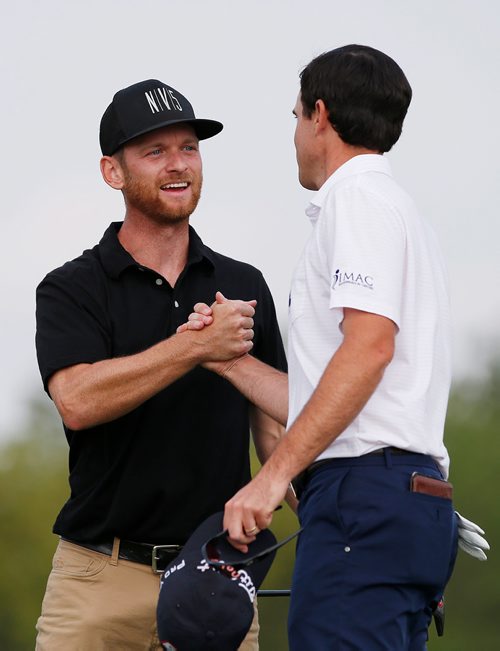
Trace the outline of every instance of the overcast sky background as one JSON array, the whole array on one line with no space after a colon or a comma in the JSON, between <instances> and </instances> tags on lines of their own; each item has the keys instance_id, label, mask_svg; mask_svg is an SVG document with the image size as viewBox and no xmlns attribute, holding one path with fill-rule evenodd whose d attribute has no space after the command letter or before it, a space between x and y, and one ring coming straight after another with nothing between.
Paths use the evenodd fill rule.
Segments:
<instances>
[{"instance_id":1,"label":"overcast sky background","mask_svg":"<svg viewBox=\"0 0 500 651\"><path fill-rule=\"evenodd\" d=\"M3 253L1 257L2 316L1 320L0 439L5 438L20 425L29 398L42 394L34 348L34 300L36 284L52 269L97 243L109 222L123 217L122 197L103 183L99 170L98 124L115 91L146 78L159 78L189 97L198 116L220 120L226 125L221 135L202 143L205 182L203 196L192 223L209 246L261 268L273 292L281 324L285 330L290 275L311 227L303 212L311 193L299 187L293 145L294 120L291 113L297 95L299 71L318 53L349 43L367 44L387 52L402 66L415 92L401 139L389 156L395 177L408 190L439 234L449 269L454 320L455 378L482 373L500 345L499 238L500 234L498 153L500 142L500 5L490 0L354 0L346 1L255 0L251 3L226 0L87 0L83 3L60 0L0 2L0 58L2 93L0 102Z\"/></svg>"}]
</instances>

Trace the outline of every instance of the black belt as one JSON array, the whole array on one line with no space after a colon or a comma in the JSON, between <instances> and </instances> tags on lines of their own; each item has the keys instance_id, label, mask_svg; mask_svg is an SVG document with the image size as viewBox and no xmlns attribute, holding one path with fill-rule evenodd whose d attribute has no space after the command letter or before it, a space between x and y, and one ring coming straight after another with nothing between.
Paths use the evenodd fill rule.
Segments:
<instances>
[{"instance_id":1,"label":"black belt","mask_svg":"<svg viewBox=\"0 0 500 651\"><path fill-rule=\"evenodd\" d=\"M182 545L175 544L163 545L154 545L124 540L120 540L118 558L129 561L151 566L153 571L157 573L163 572L167 565L172 562L182 549ZM62 539L93 551L111 556L113 549L113 541L98 543L83 542L71 540L63 537Z\"/></svg>"},{"instance_id":2,"label":"black belt","mask_svg":"<svg viewBox=\"0 0 500 651\"><path fill-rule=\"evenodd\" d=\"M325 458L314 462L309 466L292 481L292 487L298 499L302 493L308 480L309 480L313 472L323 466L339 460L339 458ZM373 451L362 456L383 456L387 450L393 455L411 455L416 453L390 446Z\"/></svg>"}]
</instances>

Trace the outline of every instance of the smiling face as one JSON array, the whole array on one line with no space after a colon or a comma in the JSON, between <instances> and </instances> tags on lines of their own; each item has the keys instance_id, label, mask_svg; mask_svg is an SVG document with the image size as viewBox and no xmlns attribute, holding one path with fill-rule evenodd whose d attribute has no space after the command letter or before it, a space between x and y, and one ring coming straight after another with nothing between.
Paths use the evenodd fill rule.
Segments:
<instances>
[{"instance_id":1,"label":"smiling face","mask_svg":"<svg viewBox=\"0 0 500 651\"><path fill-rule=\"evenodd\" d=\"M202 178L202 164L199 149L198 140L192 127L186 124L181 124L163 128L136 138L124 146L121 152L115 155L123 172L121 188L124 196L128 214L139 213L160 224L181 222L188 219L197 206L201 194Z\"/></svg>"}]
</instances>

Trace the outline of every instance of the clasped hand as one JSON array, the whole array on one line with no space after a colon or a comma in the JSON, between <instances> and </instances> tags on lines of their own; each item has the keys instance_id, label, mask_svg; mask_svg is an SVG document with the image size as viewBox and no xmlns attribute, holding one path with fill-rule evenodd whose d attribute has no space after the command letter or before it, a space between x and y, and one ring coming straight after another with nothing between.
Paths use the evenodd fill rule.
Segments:
<instances>
[{"instance_id":1,"label":"clasped hand","mask_svg":"<svg viewBox=\"0 0 500 651\"><path fill-rule=\"evenodd\" d=\"M256 300L247 301L226 299L221 292L217 292L215 302L210 306L204 303L197 303L194 307L194 311L190 314L186 323L180 325L177 329L177 334L189 331L198 331L207 330L203 335L203 342L206 347L206 352L203 366L219 372L223 371L220 363L240 357L248 353L253 348L254 324L253 317L255 313Z\"/></svg>"}]
</instances>

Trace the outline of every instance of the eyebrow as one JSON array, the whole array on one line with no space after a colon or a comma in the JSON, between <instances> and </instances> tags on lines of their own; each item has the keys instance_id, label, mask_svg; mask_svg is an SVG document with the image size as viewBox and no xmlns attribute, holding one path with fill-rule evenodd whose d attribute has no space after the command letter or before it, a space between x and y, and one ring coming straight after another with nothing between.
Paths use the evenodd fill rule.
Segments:
<instances>
[{"instance_id":1,"label":"eyebrow","mask_svg":"<svg viewBox=\"0 0 500 651\"><path fill-rule=\"evenodd\" d=\"M165 143L161 141L155 141L145 144L140 148L143 150L154 148L164 147ZM200 140L195 136L188 136L180 141L180 145L191 144L191 143L198 144Z\"/></svg>"}]
</instances>

